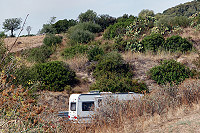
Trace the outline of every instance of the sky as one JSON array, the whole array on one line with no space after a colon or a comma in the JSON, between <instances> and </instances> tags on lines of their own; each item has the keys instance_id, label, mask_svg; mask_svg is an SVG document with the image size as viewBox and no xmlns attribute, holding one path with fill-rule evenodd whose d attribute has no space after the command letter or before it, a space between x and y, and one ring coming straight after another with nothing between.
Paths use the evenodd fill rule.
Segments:
<instances>
[{"instance_id":1,"label":"sky","mask_svg":"<svg viewBox=\"0 0 200 133\"><path fill-rule=\"evenodd\" d=\"M0 31L3 31L2 26L5 19L14 18L20 18L24 21L28 13L29 15L26 22L25 28L22 33L22 35L27 35L26 26L32 26L31 34L36 34L42 27L42 25L48 23L51 17L56 17L56 21L64 19L78 19L79 14L85 12L89 9L94 11L99 15L103 14L107 14L114 17L119 17L124 15L122 14L127 14L137 16L139 12L143 9L147 9L152 10L156 13L161 13L165 10L179 4L192 1L193 0L0 0L0 7L1 11L0 20ZM10 36L10 31L5 33ZM19 30L14 33L17 35Z\"/></svg>"}]
</instances>

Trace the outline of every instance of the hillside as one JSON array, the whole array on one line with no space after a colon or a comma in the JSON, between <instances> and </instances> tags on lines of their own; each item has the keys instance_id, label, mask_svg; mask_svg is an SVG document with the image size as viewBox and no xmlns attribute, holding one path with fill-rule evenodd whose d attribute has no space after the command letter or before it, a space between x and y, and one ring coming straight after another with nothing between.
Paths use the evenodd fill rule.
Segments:
<instances>
[{"instance_id":1,"label":"hillside","mask_svg":"<svg viewBox=\"0 0 200 133\"><path fill-rule=\"evenodd\" d=\"M168 9L164 11L163 12L164 15L179 16L185 16L189 17L196 13L200 12L200 2L198 1L193 0L195 1L185 3L183 4L178 5L174 7Z\"/></svg>"},{"instance_id":2,"label":"hillside","mask_svg":"<svg viewBox=\"0 0 200 133\"><path fill-rule=\"evenodd\" d=\"M0 87L0 132L81 132L95 132L99 133L114 132L138 132L199 132L200 124L199 104L200 100L200 20L199 22L200 14L193 15L193 17L187 17L199 11L200 1L192 1L169 9L163 12L166 15L155 14L149 10L145 10L141 11L141 17L135 17L131 15L124 15L118 18L114 18L108 15L97 15L97 13L91 10L81 14L80 20L75 22L70 26L71 20L59 21L55 23L44 24L42 30L44 35L14 38L2 36L0 39ZM120 101L116 99L109 98L105 100L101 106L94 104L95 112L94 118L90 124L79 124L65 120L69 117L63 118L58 117L58 111L67 111L74 101L69 104L69 95L75 93L87 93L92 90L98 90L101 92L121 93L132 92L144 94L141 98L135 98L129 101ZM68 116L77 119L82 119L81 115L77 114ZM84 105L75 104L77 113L79 105L82 106L82 112ZM6 51L12 47L12 51ZM58 30L62 27L62 31ZM92 109L92 105L88 108ZM175 17L167 15L174 15Z\"/></svg>"},{"instance_id":3,"label":"hillside","mask_svg":"<svg viewBox=\"0 0 200 133\"><path fill-rule=\"evenodd\" d=\"M41 46L43 44L43 40L45 36L43 35L39 36L35 36L27 37L19 37L19 38L16 43L14 47L12 48L11 52L15 52L27 49ZM17 38L5 38L4 43L5 41L5 46L9 48L13 45L16 39Z\"/></svg>"}]
</instances>

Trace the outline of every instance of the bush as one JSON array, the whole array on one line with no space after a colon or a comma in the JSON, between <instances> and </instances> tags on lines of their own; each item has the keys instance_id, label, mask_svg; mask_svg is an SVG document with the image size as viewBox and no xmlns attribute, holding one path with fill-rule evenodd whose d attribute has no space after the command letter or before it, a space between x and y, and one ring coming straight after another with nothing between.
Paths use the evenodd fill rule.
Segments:
<instances>
[{"instance_id":1,"label":"bush","mask_svg":"<svg viewBox=\"0 0 200 133\"><path fill-rule=\"evenodd\" d=\"M112 53L109 53L103 56L98 62L94 71L93 76L95 76L97 79L104 75L115 74L117 76L132 77L133 75L132 70L131 72L130 66L129 64L125 64L123 59L121 55L119 53L115 52L110 52Z\"/></svg>"},{"instance_id":2,"label":"bush","mask_svg":"<svg viewBox=\"0 0 200 133\"><path fill-rule=\"evenodd\" d=\"M16 68L15 72L12 74L17 78L13 79L13 83L16 85L22 85L24 87L29 87L33 86L34 82L33 82L35 78L35 74L33 70L32 69L32 68L27 67L24 65L23 65L18 68Z\"/></svg>"},{"instance_id":3,"label":"bush","mask_svg":"<svg viewBox=\"0 0 200 133\"><path fill-rule=\"evenodd\" d=\"M60 44L62 41L62 37L61 36L57 36L53 34L50 34L48 35L44 38L43 43L48 46L53 46L57 44Z\"/></svg>"},{"instance_id":4,"label":"bush","mask_svg":"<svg viewBox=\"0 0 200 133\"><path fill-rule=\"evenodd\" d=\"M188 51L192 49L192 44L185 38L179 37L181 36L175 35L177 36L173 36L169 38L167 38L163 46L165 49L165 50L173 52L178 51L179 51L183 52Z\"/></svg>"},{"instance_id":5,"label":"bush","mask_svg":"<svg viewBox=\"0 0 200 133\"><path fill-rule=\"evenodd\" d=\"M106 30L104 34L103 35L104 38L107 39L111 39L120 35L122 35L126 33L126 28L129 24L130 25L131 22L118 22L114 24L109 26Z\"/></svg>"},{"instance_id":6,"label":"bush","mask_svg":"<svg viewBox=\"0 0 200 133\"><path fill-rule=\"evenodd\" d=\"M52 61L47 63L37 64L34 68L35 73L36 71L36 80L42 83L43 90L44 89L46 89L52 91L63 91L65 86L68 85L72 85L75 81L75 72L70 69L68 65L64 64L63 62L57 61Z\"/></svg>"},{"instance_id":7,"label":"bush","mask_svg":"<svg viewBox=\"0 0 200 133\"><path fill-rule=\"evenodd\" d=\"M127 41L122 38L124 37L117 36L119 37L115 37L114 44L113 45L113 49L119 51L120 52L124 52L126 48L127 42Z\"/></svg>"},{"instance_id":8,"label":"bush","mask_svg":"<svg viewBox=\"0 0 200 133\"><path fill-rule=\"evenodd\" d=\"M88 49L88 46L86 45L82 45L78 44L74 46L72 46L70 47L65 49L62 53L62 56L67 59L70 58L74 57L76 54L82 54L87 53Z\"/></svg>"},{"instance_id":9,"label":"bush","mask_svg":"<svg viewBox=\"0 0 200 133\"><path fill-rule=\"evenodd\" d=\"M148 92L148 91L147 87L145 83L141 83L136 80L133 80L129 78L120 76L116 76L114 73L113 75L109 75L109 77L106 75L102 76L99 80L97 80L95 84L94 84L89 88L92 90L99 90L103 92L131 92L142 93L144 91Z\"/></svg>"},{"instance_id":10,"label":"bush","mask_svg":"<svg viewBox=\"0 0 200 133\"><path fill-rule=\"evenodd\" d=\"M45 45L43 45L37 48L34 48L26 50L21 54L26 58L27 58L28 61L33 62L42 63L46 62L48 58L49 58L52 53L53 55L53 50L52 48Z\"/></svg>"},{"instance_id":11,"label":"bush","mask_svg":"<svg viewBox=\"0 0 200 133\"><path fill-rule=\"evenodd\" d=\"M71 34L75 31L78 30L90 31L92 33L97 33L101 31L101 26L97 24L90 22L82 22L84 23L80 23L72 27L68 30L68 33Z\"/></svg>"},{"instance_id":12,"label":"bush","mask_svg":"<svg viewBox=\"0 0 200 133\"><path fill-rule=\"evenodd\" d=\"M94 40L94 34L87 30L76 30L70 34L70 39L72 39L72 40L77 42L80 43L87 43L91 41L92 40Z\"/></svg>"},{"instance_id":13,"label":"bush","mask_svg":"<svg viewBox=\"0 0 200 133\"><path fill-rule=\"evenodd\" d=\"M175 61L176 60L165 60L161 62L161 65L157 66L154 67L150 69L149 76L150 74L151 79L155 80L158 84L165 84L169 83L172 84L173 82L177 84L178 84L187 78L190 78L188 77L193 76L193 73L189 70L190 69L186 67L180 63Z\"/></svg>"},{"instance_id":14,"label":"bush","mask_svg":"<svg viewBox=\"0 0 200 133\"><path fill-rule=\"evenodd\" d=\"M144 47L145 50L149 50L155 52L157 52L158 49L160 49L158 48L162 46L165 40L163 36L159 34L151 34L151 35L144 37L144 38L141 42L141 43Z\"/></svg>"},{"instance_id":15,"label":"bush","mask_svg":"<svg viewBox=\"0 0 200 133\"><path fill-rule=\"evenodd\" d=\"M0 38L3 38L8 36L3 32L0 32Z\"/></svg>"},{"instance_id":16,"label":"bush","mask_svg":"<svg viewBox=\"0 0 200 133\"><path fill-rule=\"evenodd\" d=\"M99 46L96 46L94 47L88 51L88 60L91 61L98 61L100 58L104 53L103 49L98 47Z\"/></svg>"}]
</instances>

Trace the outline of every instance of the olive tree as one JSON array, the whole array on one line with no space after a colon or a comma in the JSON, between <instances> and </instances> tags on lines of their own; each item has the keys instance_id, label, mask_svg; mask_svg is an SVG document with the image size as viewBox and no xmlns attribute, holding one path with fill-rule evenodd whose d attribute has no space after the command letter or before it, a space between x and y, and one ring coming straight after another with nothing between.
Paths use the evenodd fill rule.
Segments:
<instances>
[{"instance_id":1,"label":"olive tree","mask_svg":"<svg viewBox=\"0 0 200 133\"><path fill-rule=\"evenodd\" d=\"M3 23L3 27L1 27L7 31L9 31L10 29L11 33L12 38L14 36L13 32L21 28L21 22L22 22L21 18L13 18L9 19L5 19L5 21Z\"/></svg>"}]
</instances>

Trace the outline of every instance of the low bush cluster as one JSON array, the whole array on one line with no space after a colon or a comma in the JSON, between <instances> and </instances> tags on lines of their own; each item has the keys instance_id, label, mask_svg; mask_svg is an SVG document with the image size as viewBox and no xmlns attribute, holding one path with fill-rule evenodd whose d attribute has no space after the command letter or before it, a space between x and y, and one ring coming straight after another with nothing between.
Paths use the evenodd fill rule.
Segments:
<instances>
[{"instance_id":1,"label":"low bush cluster","mask_svg":"<svg viewBox=\"0 0 200 133\"><path fill-rule=\"evenodd\" d=\"M66 59L71 58L75 56L77 54L83 54L87 53L88 49L88 46L86 45L78 44L73 46L72 46L68 48L65 48L63 52L60 54Z\"/></svg>"},{"instance_id":2,"label":"low bush cluster","mask_svg":"<svg viewBox=\"0 0 200 133\"><path fill-rule=\"evenodd\" d=\"M177 36L172 36L166 39L165 44L164 42L163 48L167 51L175 52L178 51L183 52L190 51L192 48L192 44L185 38L179 37L181 36L175 35Z\"/></svg>"},{"instance_id":3,"label":"low bush cluster","mask_svg":"<svg viewBox=\"0 0 200 133\"><path fill-rule=\"evenodd\" d=\"M129 77L133 77L133 75L130 65L125 63L125 62L120 54L116 52L110 52L105 55L99 60L93 73L93 76L98 79L99 78L104 75L106 75L113 74L113 73L119 76Z\"/></svg>"},{"instance_id":4,"label":"low bush cluster","mask_svg":"<svg viewBox=\"0 0 200 133\"><path fill-rule=\"evenodd\" d=\"M95 84L94 84L90 87L92 91L93 90L99 90L105 92L135 92L137 93L148 92L148 89L145 83L144 82L140 82L136 80L130 79L132 78L121 76L117 76L116 74L112 74L106 75L106 74L102 76L98 79Z\"/></svg>"},{"instance_id":5,"label":"low bush cluster","mask_svg":"<svg viewBox=\"0 0 200 133\"><path fill-rule=\"evenodd\" d=\"M88 54L88 60L91 61L97 61L102 57L100 56L104 55L104 53L103 49L98 47L99 46L96 46L94 47L89 50L87 56Z\"/></svg>"},{"instance_id":6,"label":"low bush cluster","mask_svg":"<svg viewBox=\"0 0 200 133\"><path fill-rule=\"evenodd\" d=\"M87 30L78 29L74 31L70 34L70 39L72 39L72 40L77 42L80 43L87 43L92 40L94 40L94 34Z\"/></svg>"},{"instance_id":7,"label":"low bush cluster","mask_svg":"<svg viewBox=\"0 0 200 133\"><path fill-rule=\"evenodd\" d=\"M177 36L172 36L168 38L165 40L163 36L161 34L153 33L153 34L146 36L141 42L143 48L144 46L144 50L146 51L151 50L149 51L157 52L160 48L160 50L164 50L172 52L178 52L176 51L182 52L191 51L193 46L192 47L192 43L191 43L185 38L180 37L182 36L175 35ZM135 43L138 44L137 46L141 44L139 43Z\"/></svg>"},{"instance_id":8,"label":"low bush cluster","mask_svg":"<svg viewBox=\"0 0 200 133\"><path fill-rule=\"evenodd\" d=\"M35 48L29 49L22 52L22 56L26 58L27 60L31 62L42 63L46 62L48 58L49 58L52 53L53 55L53 50L54 52L53 48L45 45L42 45L42 46Z\"/></svg>"},{"instance_id":9,"label":"low bush cluster","mask_svg":"<svg viewBox=\"0 0 200 133\"><path fill-rule=\"evenodd\" d=\"M186 67L180 63L175 61L176 60L165 60L161 62L161 65L157 66L154 67L150 69L149 74L151 79L155 80L158 84L165 84L169 83L171 84L173 83L178 84L185 80L185 79L190 77L194 75L194 73L187 67Z\"/></svg>"},{"instance_id":10,"label":"low bush cluster","mask_svg":"<svg viewBox=\"0 0 200 133\"><path fill-rule=\"evenodd\" d=\"M125 62L119 53L115 52L110 52L105 55L100 59L95 67L94 72L93 70L93 75L96 79L97 80L96 83L91 86L91 89L94 90L96 89L102 91L121 92L128 92L128 91L140 93L144 91L148 91L147 87L145 84L132 79L133 77L133 71L130 65L125 63Z\"/></svg>"},{"instance_id":11,"label":"low bush cluster","mask_svg":"<svg viewBox=\"0 0 200 133\"><path fill-rule=\"evenodd\" d=\"M70 39L71 39L79 43L87 43L91 41L92 40L94 40L94 33L97 33L101 31L101 26L100 26L97 24L90 22L82 22L84 23L80 23L75 26L71 27L68 31Z\"/></svg>"},{"instance_id":12,"label":"low bush cluster","mask_svg":"<svg viewBox=\"0 0 200 133\"><path fill-rule=\"evenodd\" d=\"M48 36L47 34L43 41L44 44L48 46L55 46L56 44L60 44L62 41L62 36L57 36L53 34L49 34Z\"/></svg>"},{"instance_id":13,"label":"low bush cluster","mask_svg":"<svg viewBox=\"0 0 200 133\"><path fill-rule=\"evenodd\" d=\"M35 80L41 82L42 84L42 88L45 89L52 91L63 91L65 86L67 85L71 85L76 82L75 78L76 76L75 72L70 69L68 65L63 62L57 61L53 61L51 62L39 64L36 64L34 67L34 71L36 76Z\"/></svg>"},{"instance_id":14,"label":"low bush cluster","mask_svg":"<svg viewBox=\"0 0 200 133\"><path fill-rule=\"evenodd\" d=\"M164 37L162 35L158 34L151 34L151 35L144 37L144 38L141 42L143 45L145 50L149 50L154 52L158 51L158 49L162 46L165 41Z\"/></svg>"}]
</instances>

